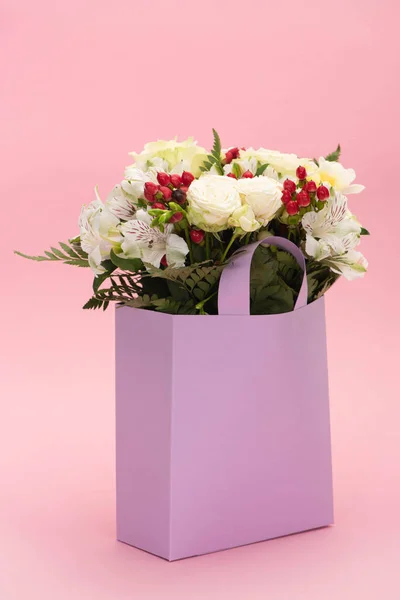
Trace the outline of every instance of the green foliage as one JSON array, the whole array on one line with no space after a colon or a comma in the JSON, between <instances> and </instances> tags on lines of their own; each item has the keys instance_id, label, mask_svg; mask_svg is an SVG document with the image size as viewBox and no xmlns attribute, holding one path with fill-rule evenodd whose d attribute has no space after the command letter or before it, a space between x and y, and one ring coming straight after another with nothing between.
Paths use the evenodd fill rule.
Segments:
<instances>
[{"instance_id":1,"label":"green foliage","mask_svg":"<svg viewBox=\"0 0 400 600\"><path fill-rule=\"evenodd\" d=\"M363 227L361 229L360 235L370 235L370 232L366 229Z\"/></svg>"},{"instance_id":2,"label":"green foliage","mask_svg":"<svg viewBox=\"0 0 400 600\"><path fill-rule=\"evenodd\" d=\"M107 260L102 263L102 265L106 270L105 272L99 275L95 276L93 283L93 290L95 294L99 289L104 281L105 281L109 278L111 274L117 267L113 264L111 260Z\"/></svg>"},{"instance_id":3,"label":"green foliage","mask_svg":"<svg viewBox=\"0 0 400 600\"><path fill-rule=\"evenodd\" d=\"M238 180L239 179L240 179L242 175L242 170L239 164L235 162L233 162L232 165L232 172Z\"/></svg>"},{"instance_id":4,"label":"green foliage","mask_svg":"<svg viewBox=\"0 0 400 600\"><path fill-rule=\"evenodd\" d=\"M179 268L168 268L164 270L155 268L150 265L145 265L150 276L168 280L173 283L179 288L186 293L189 297L197 302L203 300L212 293L214 287L216 287L224 267L223 265L210 265L210 263L201 263Z\"/></svg>"},{"instance_id":5,"label":"green foliage","mask_svg":"<svg viewBox=\"0 0 400 600\"><path fill-rule=\"evenodd\" d=\"M341 147L339 143L335 151L332 152L325 157L325 160L332 162L338 161L340 157L341 153Z\"/></svg>"},{"instance_id":6,"label":"green foliage","mask_svg":"<svg viewBox=\"0 0 400 600\"><path fill-rule=\"evenodd\" d=\"M109 304L109 301L106 301L96 297L96 295L89 299L89 301L81 308L86 309L98 309L103 308L103 310L106 310Z\"/></svg>"},{"instance_id":7,"label":"green foliage","mask_svg":"<svg viewBox=\"0 0 400 600\"><path fill-rule=\"evenodd\" d=\"M251 314L274 314L292 311L301 285L302 277L302 272L293 256L284 251L278 250L274 247L259 246L254 255L251 268L250 289L250 296Z\"/></svg>"},{"instance_id":8,"label":"green foliage","mask_svg":"<svg viewBox=\"0 0 400 600\"><path fill-rule=\"evenodd\" d=\"M117 267L124 271L136 273L143 269L143 263L141 259L137 258L128 258L130 259L123 258L115 253L113 249L111 249L110 258L113 264Z\"/></svg>"},{"instance_id":9,"label":"green foliage","mask_svg":"<svg viewBox=\"0 0 400 600\"><path fill-rule=\"evenodd\" d=\"M309 303L319 298L327 292L340 276L337 274L332 272L329 267L323 266L320 262L310 259L307 262L307 272L308 294L308 301Z\"/></svg>"},{"instance_id":10,"label":"green foliage","mask_svg":"<svg viewBox=\"0 0 400 600\"><path fill-rule=\"evenodd\" d=\"M256 176L261 176L270 164L266 163L264 164L259 164L256 172Z\"/></svg>"},{"instance_id":11,"label":"green foliage","mask_svg":"<svg viewBox=\"0 0 400 600\"><path fill-rule=\"evenodd\" d=\"M211 153L207 157L207 159L200 168L201 171L208 171L212 168L213 164L220 175L223 175L223 167L221 159L221 155L222 149L220 138L216 130L213 129L214 144Z\"/></svg>"},{"instance_id":12,"label":"green foliage","mask_svg":"<svg viewBox=\"0 0 400 600\"><path fill-rule=\"evenodd\" d=\"M70 245L63 242L59 242L60 249L51 246L50 251L44 251L44 255L33 256L22 253L18 251L14 251L14 253L22 257L39 262L46 261L59 261L69 265L81 267L89 267L88 258L87 253L83 251L78 243L73 243L70 240Z\"/></svg>"}]
</instances>

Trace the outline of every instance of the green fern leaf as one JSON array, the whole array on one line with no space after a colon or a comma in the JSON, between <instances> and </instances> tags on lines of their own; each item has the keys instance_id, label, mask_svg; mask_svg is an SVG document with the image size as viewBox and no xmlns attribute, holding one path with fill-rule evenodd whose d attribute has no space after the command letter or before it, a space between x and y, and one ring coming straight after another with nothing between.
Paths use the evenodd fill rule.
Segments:
<instances>
[{"instance_id":1,"label":"green fern leaf","mask_svg":"<svg viewBox=\"0 0 400 600\"><path fill-rule=\"evenodd\" d=\"M14 251L14 253L22 257L39 262L48 261L59 261L69 265L81 267L89 267L87 256L87 254L76 245L73 249L65 243L59 242L60 247L64 250L65 254L58 248L51 247L51 251L44 251L44 255L40 255L36 256L28 255L18 251Z\"/></svg>"},{"instance_id":2,"label":"green fern leaf","mask_svg":"<svg viewBox=\"0 0 400 600\"><path fill-rule=\"evenodd\" d=\"M341 147L339 143L335 151L332 152L325 157L325 160L332 162L338 161L340 157L341 153Z\"/></svg>"}]
</instances>

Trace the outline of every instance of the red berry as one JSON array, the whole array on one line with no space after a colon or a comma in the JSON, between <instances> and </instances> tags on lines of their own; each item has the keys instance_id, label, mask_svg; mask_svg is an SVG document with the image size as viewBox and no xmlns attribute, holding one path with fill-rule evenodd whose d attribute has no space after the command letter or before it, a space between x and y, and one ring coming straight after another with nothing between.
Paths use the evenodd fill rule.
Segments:
<instances>
[{"instance_id":1,"label":"red berry","mask_svg":"<svg viewBox=\"0 0 400 600\"><path fill-rule=\"evenodd\" d=\"M179 212L175 212L171 217L169 221L171 223L175 223L181 221L183 217L183 213Z\"/></svg>"},{"instance_id":2,"label":"red berry","mask_svg":"<svg viewBox=\"0 0 400 600\"><path fill-rule=\"evenodd\" d=\"M166 205L160 202L155 202L152 206L152 208L157 209L163 210L167 210L167 209Z\"/></svg>"},{"instance_id":3,"label":"red berry","mask_svg":"<svg viewBox=\"0 0 400 600\"><path fill-rule=\"evenodd\" d=\"M233 153L230 150L226 152L225 157L225 164L230 164L232 161L234 157Z\"/></svg>"},{"instance_id":4,"label":"red berry","mask_svg":"<svg viewBox=\"0 0 400 600\"><path fill-rule=\"evenodd\" d=\"M157 179L160 185L162 186L166 186L170 184L170 177L167 173L159 172L157 175Z\"/></svg>"},{"instance_id":5,"label":"red berry","mask_svg":"<svg viewBox=\"0 0 400 600\"><path fill-rule=\"evenodd\" d=\"M253 178L254 176L252 172L248 170L246 171L242 174L242 178Z\"/></svg>"},{"instance_id":6,"label":"red berry","mask_svg":"<svg viewBox=\"0 0 400 600\"><path fill-rule=\"evenodd\" d=\"M227 176L232 178L237 179L237 176L235 174L231 172L232 173L228 173Z\"/></svg>"},{"instance_id":7,"label":"red berry","mask_svg":"<svg viewBox=\"0 0 400 600\"><path fill-rule=\"evenodd\" d=\"M238 159L240 155L240 149L237 147L235 147L230 149L226 152L225 159L225 164L230 164L234 159Z\"/></svg>"},{"instance_id":8,"label":"red berry","mask_svg":"<svg viewBox=\"0 0 400 600\"><path fill-rule=\"evenodd\" d=\"M307 182L304 189L308 192L311 193L312 193L316 192L317 188L316 183L312 180L308 181Z\"/></svg>"},{"instance_id":9,"label":"red berry","mask_svg":"<svg viewBox=\"0 0 400 600\"><path fill-rule=\"evenodd\" d=\"M201 230L197 230L193 229L191 230L190 231L190 237L193 242L197 244L199 244L203 241L205 234L205 232Z\"/></svg>"},{"instance_id":10,"label":"red berry","mask_svg":"<svg viewBox=\"0 0 400 600\"><path fill-rule=\"evenodd\" d=\"M290 200L286 205L286 209L287 213L291 216L298 214L299 210L299 207L296 201Z\"/></svg>"},{"instance_id":11,"label":"red berry","mask_svg":"<svg viewBox=\"0 0 400 600\"><path fill-rule=\"evenodd\" d=\"M182 182L184 186L189 186L195 178L193 174L189 172L185 171L182 174Z\"/></svg>"},{"instance_id":12,"label":"red berry","mask_svg":"<svg viewBox=\"0 0 400 600\"><path fill-rule=\"evenodd\" d=\"M184 204L186 201L186 194L183 190L182 188L178 189L177 189L172 192L172 200L180 204Z\"/></svg>"},{"instance_id":13,"label":"red berry","mask_svg":"<svg viewBox=\"0 0 400 600\"><path fill-rule=\"evenodd\" d=\"M176 188L180 187L182 183L182 179L180 175L176 174L171 174L170 177L170 181L174 188Z\"/></svg>"},{"instance_id":14,"label":"red berry","mask_svg":"<svg viewBox=\"0 0 400 600\"><path fill-rule=\"evenodd\" d=\"M144 189L149 195L153 196L157 193L158 189L158 187L155 183L151 182L146 182L144 185Z\"/></svg>"},{"instance_id":15,"label":"red berry","mask_svg":"<svg viewBox=\"0 0 400 600\"><path fill-rule=\"evenodd\" d=\"M318 188L316 193L317 195L318 200L323 201L324 201L330 196L329 191L327 187L323 185L320 185Z\"/></svg>"},{"instance_id":16,"label":"red berry","mask_svg":"<svg viewBox=\"0 0 400 600\"><path fill-rule=\"evenodd\" d=\"M186 194L188 190L188 186L182 186L180 189L180 191L184 192Z\"/></svg>"},{"instance_id":17,"label":"red berry","mask_svg":"<svg viewBox=\"0 0 400 600\"><path fill-rule=\"evenodd\" d=\"M166 267L168 266L168 265L166 257L166 255L164 255L161 259L160 264Z\"/></svg>"},{"instance_id":18,"label":"red berry","mask_svg":"<svg viewBox=\"0 0 400 600\"><path fill-rule=\"evenodd\" d=\"M282 194L282 198L281 198L283 203L286 204L291 201L292 197L290 192L287 190L283 190Z\"/></svg>"},{"instance_id":19,"label":"red berry","mask_svg":"<svg viewBox=\"0 0 400 600\"><path fill-rule=\"evenodd\" d=\"M284 190L286 190L291 193L294 193L296 190L296 185L292 180L286 179L283 184Z\"/></svg>"},{"instance_id":20,"label":"red berry","mask_svg":"<svg viewBox=\"0 0 400 600\"><path fill-rule=\"evenodd\" d=\"M297 202L300 208L301 207L305 207L309 206L310 203L310 199L309 195L307 191L303 189L297 195Z\"/></svg>"},{"instance_id":21,"label":"red berry","mask_svg":"<svg viewBox=\"0 0 400 600\"><path fill-rule=\"evenodd\" d=\"M154 195L149 192L145 189L144 192L144 196L147 201L151 203L155 201L155 199Z\"/></svg>"},{"instance_id":22,"label":"red berry","mask_svg":"<svg viewBox=\"0 0 400 600\"><path fill-rule=\"evenodd\" d=\"M296 170L296 175L298 178L298 179L302 180L306 178L307 174L305 167L301 166L299 166Z\"/></svg>"},{"instance_id":23,"label":"red berry","mask_svg":"<svg viewBox=\"0 0 400 600\"><path fill-rule=\"evenodd\" d=\"M159 190L162 194L165 200L169 200L170 199L172 195L172 191L169 187L161 186L160 186Z\"/></svg>"}]
</instances>

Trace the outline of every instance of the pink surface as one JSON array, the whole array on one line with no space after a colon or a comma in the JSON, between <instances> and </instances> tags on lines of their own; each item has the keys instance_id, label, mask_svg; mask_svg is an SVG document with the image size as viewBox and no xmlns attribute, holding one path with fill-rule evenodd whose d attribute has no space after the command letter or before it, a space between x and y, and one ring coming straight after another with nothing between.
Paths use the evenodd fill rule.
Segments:
<instances>
[{"instance_id":1,"label":"pink surface","mask_svg":"<svg viewBox=\"0 0 400 600\"><path fill-rule=\"evenodd\" d=\"M131 2L15 2L4 0L1 9L1 181L2 197L1 262L2 266L0 472L0 598L7 600L200 599L359 600L397 600L400 594L398 567L400 556L399 325L396 235L400 214L397 190L399 138L399 69L398 2L367 0L248 2ZM335 527L172 564L114 542L114 480L113 313L86 313L79 310L90 294L89 273L62 266L29 263L10 254L14 247L34 253L74 233L80 204L91 200L93 183L98 183L103 196L120 179L128 152L157 137L196 135L201 144L211 144L210 126L217 127L226 145L262 145L307 155L329 152L341 141L345 166L354 167L366 192L350 198L352 209L374 235L362 243L371 269L364 281L337 284L326 297L335 498Z\"/></svg>"}]
</instances>

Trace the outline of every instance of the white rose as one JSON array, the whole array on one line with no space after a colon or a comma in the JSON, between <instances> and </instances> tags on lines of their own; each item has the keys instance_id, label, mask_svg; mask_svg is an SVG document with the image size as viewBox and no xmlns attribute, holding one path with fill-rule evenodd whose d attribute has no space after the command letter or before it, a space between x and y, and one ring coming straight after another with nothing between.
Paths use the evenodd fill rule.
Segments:
<instances>
[{"instance_id":1,"label":"white rose","mask_svg":"<svg viewBox=\"0 0 400 600\"><path fill-rule=\"evenodd\" d=\"M235 187L236 182L233 178L215 175L206 175L192 182L187 192L188 210L188 217L190 222L203 230L214 232L220 231L229 227L228 221L235 210L241 207L241 201L239 193Z\"/></svg>"},{"instance_id":2,"label":"white rose","mask_svg":"<svg viewBox=\"0 0 400 600\"><path fill-rule=\"evenodd\" d=\"M271 178L262 176L251 178L243 178L235 182L235 186L239 193L243 203L249 205L258 221L264 226L270 222L282 205L281 194L282 196L282 184Z\"/></svg>"},{"instance_id":3,"label":"white rose","mask_svg":"<svg viewBox=\"0 0 400 600\"><path fill-rule=\"evenodd\" d=\"M136 167L145 172L151 167L155 167L159 171L181 173L185 170L193 173L196 177L200 175L200 167L207 158L207 151L203 148L197 145L197 143L193 138L189 138L182 142L178 142L176 139L167 141L161 140L154 142L147 143L141 153L132 152L131 154L134 158Z\"/></svg>"}]
</instances>

